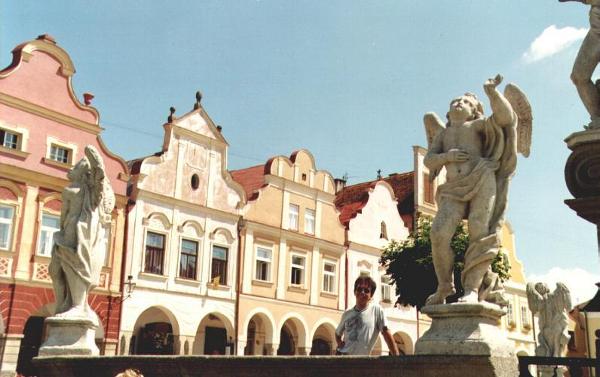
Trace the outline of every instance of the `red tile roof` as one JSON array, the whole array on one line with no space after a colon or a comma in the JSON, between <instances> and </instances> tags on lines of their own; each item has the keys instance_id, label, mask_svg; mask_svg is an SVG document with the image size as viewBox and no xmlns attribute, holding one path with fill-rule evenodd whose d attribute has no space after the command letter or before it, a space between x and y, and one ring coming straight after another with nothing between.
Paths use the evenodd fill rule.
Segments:
<instances>
[{"instance_id":1,"label":"red tile roof","mask_svg":"<svg viewBox=\"0 0 600 377\"><path fill-rule=\"evenodd\" d=\"M347 227L350 220L357 216L366 204L369 198L369 190L374 188L379 180L376 180L347 186L337 193L335 203L340 213L339 219L342 224ZM413 215L414 207L414 202L413 195L414 189L413 182L414 172L407 172L409 173L394 174L382 179L384 181L391 185L394 191L398 204L398 209L401 214L408 214Z\"/></svg>"},{"instance_id":2,"label":"red tile roof","mask_svg":"<svg viewBox=\"0 0 600 377\"><path fill-rule=\"evenodd\" d=\"M270 163L270 160L267 164L259 165L243 169L231 171L230 173L235 181L242 185L246 193L247 201L254 200L258 197L258 190L265 185L264 178L265 172L267 168Z\"/></svg>"}]
</instances>

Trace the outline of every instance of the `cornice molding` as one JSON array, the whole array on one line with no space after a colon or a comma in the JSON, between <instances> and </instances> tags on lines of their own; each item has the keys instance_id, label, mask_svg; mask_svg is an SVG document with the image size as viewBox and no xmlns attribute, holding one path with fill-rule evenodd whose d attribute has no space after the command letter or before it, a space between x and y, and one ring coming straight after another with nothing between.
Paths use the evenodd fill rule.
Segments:
<instances>
[{"instance_id":1,"label":"cornice molding","mask_svg":"<svg viewBox=\"0 0 600 377\"><path fill-rule=\"evenodd\" d=\"M319 247L319 249L324 249L330 251L339 252L341 255L345 250L345 246L342 244L336 244L336 243L300 233L252 221L245 221L245 228L254 232L257 231L279 238L284 238L287 240L314 247L315 246Z\"/></svg>"},{"instance_id":2,"label":"cornice molding","mask_svg":"<svg viewBox=\"0 0 600 377\"><path fill-rule=\"evenodd\" d=\"M93 124L61 113L38 105L30 102L4 93L0 93L0 103L20 110L35 115L81 130L85 131L94 135L98 136L103 129L97 124Z\"/></svg>"},{"instance_id":3,"label":"cornice molding","mask_svg":"<svg viewBox=\"0 0 600 377\"><path fill-rule=\"evenodd\" d=\"M213 208L208 207L198 204L193 203L165 195L142 189L139 189L136 198L136 202L141 201L146 201L146 199L154 200L175 207L183 207L198 210L208 215L213 215L228 219L237 220L241 219L241 215L228 212Z\"/></svg>"}]
</instances>

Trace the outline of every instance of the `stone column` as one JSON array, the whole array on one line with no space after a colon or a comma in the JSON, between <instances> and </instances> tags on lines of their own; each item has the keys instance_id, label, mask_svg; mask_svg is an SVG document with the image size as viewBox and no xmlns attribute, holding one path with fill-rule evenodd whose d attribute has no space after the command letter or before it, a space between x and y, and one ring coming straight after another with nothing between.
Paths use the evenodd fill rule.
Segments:
<instances>
[{"instance_id":1,"label":"stone column","mask_svg":"<svg viewBox=\"0 0 600 377\"><path fill-rule=\"evenodd\" d=\"M264 346L267 352L266 351L266 355L277 355L277 349L279 348L279 344L275 343L272 343L268 344L268 343L264 345Z\"/></svg>"},{"instance_id":2,"label":"stone column","mask_svg":"<svg viewBox=\"0 0 600 377\"><path fill-rule=\"evenodd\" d=\"M567 161L565 168L565 179L568 189L575 199L568 199L564 202L581 217L586 220L596 225L597 234L599 242L599 253L600 251L600 176L599 172L600 166L600 129L588 130L574 133L568 136L565 141L572 152Z\"/></svg>"},{"instance_id":3,"label":"stone column","mask_svg":"<svg viewBox=\"0 0 600 377\"><path fill-rule=\"evenodd\" d=\"M2 362L0 365L0 376L12 376L16 375L16 370L21 342L24 336L21 334L4 334L0 336L0 355Z\"/></svg>"},{"instance_id":4,"label":"stone column","mask_svg":"<svg viewBox=\"0 0 600 377\"><path fill-rule=\"evenodd\" d=\"M244 354L244 350L247 344L247 341L238 339L236 347L237 351L236 350L236 355L241 356L245 355Z\"/></svg>"},{"instance_id":5,"label":"stone column","mask_svg":"<svg viewBox=\"0 0 600 377\"><path fill-rule=\"evenodd\" d=\"M297 354L300 355L305 356L310 355L311 349L311 347L298 347L298 349Z\"/></svg>"}]
</instances>

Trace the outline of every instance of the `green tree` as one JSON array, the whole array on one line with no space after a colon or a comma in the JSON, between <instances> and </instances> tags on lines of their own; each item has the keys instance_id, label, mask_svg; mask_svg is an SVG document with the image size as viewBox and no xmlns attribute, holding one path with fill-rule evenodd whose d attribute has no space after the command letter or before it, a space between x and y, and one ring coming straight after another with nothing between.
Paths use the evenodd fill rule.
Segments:
<instances>
[{"instance_id":1,"label":"green tree","mask_svg":"<svg viewBox=\"0 0 600 377\"><path fill-rule=\"evenodd\" d=\"M400 242L393 240L383 249L380 261L387 269L387 273L396 284L397 303L401 305L410 305L415 306L419 309L424 305L428 296L434 292L437 286L437 281L432 260L430 235L431 229L431 221L427 218L420 218L415 229L409 236L407 240ZM465 224L460 223L451 241L451 247L455 254L454 273L454 280L457 293L447 299L447 302L455 302L464 292L461 282L460 275L464 266L464 256L469 244L469 238ZM492 270L499 275L501 281L506 281L510 276L510 266L507 256L500 251L492 263Z\"/></svg>"}]
</instances>

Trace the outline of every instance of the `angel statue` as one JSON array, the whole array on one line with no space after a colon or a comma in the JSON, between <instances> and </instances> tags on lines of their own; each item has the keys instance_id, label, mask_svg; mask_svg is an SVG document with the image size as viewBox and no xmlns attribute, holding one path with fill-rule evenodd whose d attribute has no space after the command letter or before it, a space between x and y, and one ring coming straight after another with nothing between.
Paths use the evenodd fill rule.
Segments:
<instances>
[{"instance_id":1,"label":"angel statue","mask_svg":"<svg viewBox=\"0 0 600 377\"><path fill-rule=\"evenodd\" d=\"M438 187L436 198L438 211L432 223L431 236L433 262L438 282L437 291L426 300L427 305L444 304L447 297L455 293L453 277L454 254L449 243L459 222L467 218L470 242L467 250L461 280L465 291L459 302L477 302L485 300L502 306L506 305L499 279L491 270L491 264L500 249L499 233L504 220L509 182L515 171L518 151L527 157L529 153L532 121L531 108L525 96L515 84L507 84L503 95L495 88L502 82L502 76L498 75L484 83L484 90L490 101L492 116L484 117L483 105L474 94L468 93L451 101L445 126L435 113L427 113L424 118L429 150L423 162L429 168L431 181L445 168L447 181Z\"/></svg>"},{"instance_id":2,"label":"angel statue","mask_svg":"<svg viewBox=\"0 0 600 377\"><path fill-rule=\"evenodd\" d=\"M567 327L568 323L568 313L571 309L571 302L570 293L567 287L562 283L557 283L555 291L551 292L546 284L540 282L535 284L531 283L527 283L527 295L529 308L534 314L538 313L540 332L539 330L538 345L535 352L536 356L557 357L561 356L570 338Z\"/></svg>"},{"instance_id":3,"label":"angel statue","mask_svg":"<svg viewBox=\"0 0 600 377\"><path fill-rule=\"evenodd\" d=\"M88 294L97 285L106 250L105 227L111 220L111 213L115 205L115 197L105 172L103 161L97 150L92 145L85 146L84 157L66 174L71 183L62 191L62 206L59 231L55 233L49 270L52 279L56 303L56 317L80 317L98 321L88 303Z\"/></svg>"}]
</instances>

